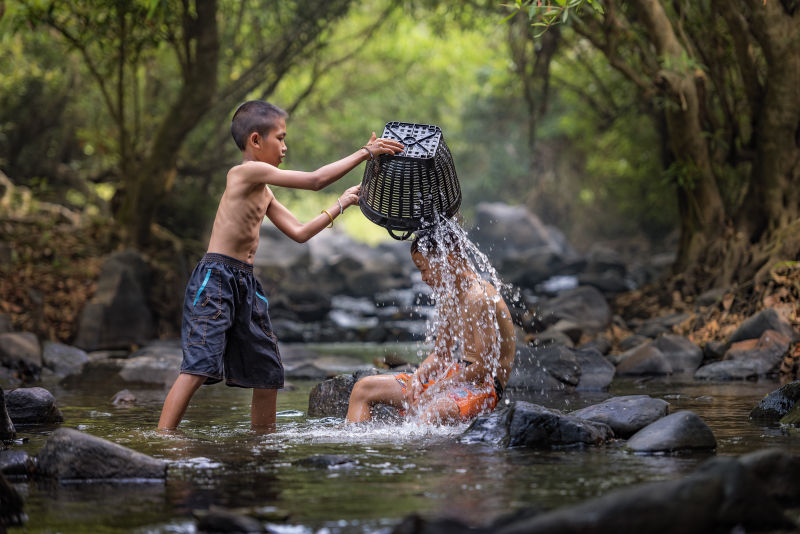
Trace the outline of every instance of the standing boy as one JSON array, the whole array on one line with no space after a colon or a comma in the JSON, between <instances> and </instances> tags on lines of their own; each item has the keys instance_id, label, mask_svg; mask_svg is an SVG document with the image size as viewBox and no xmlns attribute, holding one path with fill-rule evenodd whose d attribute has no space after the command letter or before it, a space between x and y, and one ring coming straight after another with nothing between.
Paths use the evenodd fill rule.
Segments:
<instances>
[{"instance_id":1,"label":"standing boy","mask_svg":"<svg viewBox=\"0 0 800 534\"><path fill-rule=\"evenodd\" d=\"M265 215L286 235L299 242L305 242L326 227L332 227L334 219L358 200L360 185L347 189L336 202L307 223L300 223L290 211L275 199L269 185L304 189L319 190L338 180L363 161L402 150L402 144L389 139L376 139L374 132L366 145L353 154L310 172L277 169L286 154L286 112L264 101L249 101L239 106L232 119L231 133L242 154L242 163L229 169L225 189L217 211L207 252L193 271L186 289L182 326L183 359L180 373L165 400L158 426L162 429L172 429L178 426L193 394L203 383L212 384L225 380L226 385L253 388L251 422L253 429L265 431L274 428L276 416L276 393L283 385L283 368L268 313L268 300L259 282L253 275L253 265L262 222Z\"/></svg>"}]
</instances>

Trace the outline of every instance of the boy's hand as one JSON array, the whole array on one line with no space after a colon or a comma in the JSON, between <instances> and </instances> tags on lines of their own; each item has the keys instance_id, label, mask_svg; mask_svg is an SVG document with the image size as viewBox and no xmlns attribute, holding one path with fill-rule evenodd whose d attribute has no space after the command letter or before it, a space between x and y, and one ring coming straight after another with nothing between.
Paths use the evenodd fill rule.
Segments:
<instances>
[{"instance_id":1,"label":"boy's hand","mask_svg":"<svg viewBox=\"0 0 800 534\"><path fill-rule=\"evenodd\" d=\"M358 200L361 187L361 183L357 185L349 188L338 198L341 202L344 209L359 202Z\"/></svg>"},{"instance_id":2,"label":"boy's hand","mask_svg":"<svg viewBox=\"0 0 800 534\"><path fill-rule=\"evenodd\" d=\"M376 138L375 132L372 132L369 142L364 147L370 155L370 159L382 154L393 154L400 152L404 149L404 145L398 141L385 138Z\"/></svg>"}]
</instances>

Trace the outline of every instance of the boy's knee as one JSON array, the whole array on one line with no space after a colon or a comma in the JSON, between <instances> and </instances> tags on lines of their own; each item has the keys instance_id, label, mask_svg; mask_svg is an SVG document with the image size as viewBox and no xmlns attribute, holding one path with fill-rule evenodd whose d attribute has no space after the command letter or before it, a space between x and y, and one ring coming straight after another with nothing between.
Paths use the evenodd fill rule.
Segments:
<instances>
[{"instance_id":1,"label":"boy's knee","mask_svg":"<svg viewBox=\"0 0 800 534\"><path fill-rule=\"evenodd\" d=\"M361 401L370 399L376 390L376 381L374 376L369 376L360 379L355 384L351 392L351 400Z\"/></svg>"}]
</instances>

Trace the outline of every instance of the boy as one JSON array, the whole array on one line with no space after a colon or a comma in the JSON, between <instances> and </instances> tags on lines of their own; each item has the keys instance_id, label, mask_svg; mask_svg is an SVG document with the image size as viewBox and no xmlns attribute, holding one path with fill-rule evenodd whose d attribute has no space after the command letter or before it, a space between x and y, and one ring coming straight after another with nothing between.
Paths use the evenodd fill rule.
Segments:
<instances>
[{"instance_id":1,"label":"boy","mask_svg":"<svg viewBox=\"0 0 800 534\"><path fill-rule=\"evenodd\" d=\"M458 423L494 409L509 378L516 350L516 335L509 310L492 285L478 276L469 266L452 231L442 230L414 239L411 248L412 259L422 275L423 281L435 290L439 320L433 352L425 359L413 374L379 375L364 377L356 383L351 393L347 416L347 422L363 422L371 419L370 406L375 403L386 403L402 409L428 423Z\"/></svg>"},{"instance_id":2,"label":"boy","mask_svg":"<svg viewBox=\"0 0 800 534\"><path fill-rule=\"evenodd\" d=\"M267 431L274 428L276 416L276 393L283 385L283 368L268 313L268 301L260 284L253 274L253 263L259 239L259 230L265 215L286 235L299 242L305 242L326 227L332 227L334 219L358 200L359 186L348 188L336 202L307 223L300 223L292 213L275 199L268 185L319 190L335 182L364 160L403 150L402 144L389 139L376 139L374 132L366 145L349 156L310 172L277 169L286 155L286 112L264 101L249 101L239 106L232 119L231 130L234 140L242 152L242 163L230 169L214 222L207 253L200 261L191 276L186 289L182 328L183 360L180 373L165 400L158 426L162 429L175 429L180 422L191 398L202 383L213 384L224 379L227 385L252 388L251 423L253 429Z\"/></svg>"}]
</instances>

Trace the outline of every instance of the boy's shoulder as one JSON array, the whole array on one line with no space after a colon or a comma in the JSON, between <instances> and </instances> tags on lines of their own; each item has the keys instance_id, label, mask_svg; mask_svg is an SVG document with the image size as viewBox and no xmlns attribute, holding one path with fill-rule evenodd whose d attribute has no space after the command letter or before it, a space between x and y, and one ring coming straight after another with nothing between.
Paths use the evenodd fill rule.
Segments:
<instances>
[{"instance_id":1,"label":"boy's shoulder","mask_svg":"<svg viewBox=\"0 0 800 534\"><path fill-rule=\"evenodd\" d=\"M227 173L227 180L247 180L256 176L262 176L271 174L278 169L268 163L257 161L245 161L230 168Z\"/></svg>"}]
</instances>

